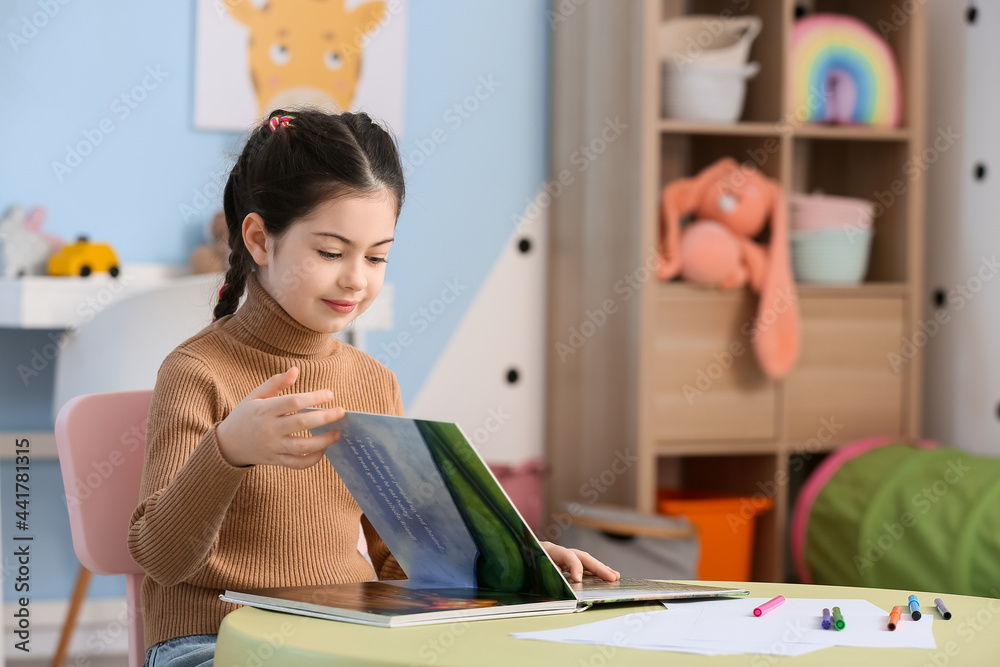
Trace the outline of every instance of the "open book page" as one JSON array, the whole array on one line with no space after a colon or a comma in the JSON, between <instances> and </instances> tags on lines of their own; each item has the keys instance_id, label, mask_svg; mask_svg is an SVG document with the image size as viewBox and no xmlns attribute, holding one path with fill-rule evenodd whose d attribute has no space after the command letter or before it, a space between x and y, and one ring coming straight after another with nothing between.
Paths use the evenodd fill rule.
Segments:
<instances>
[{"instance_id":1,"label":"open book page","mask_svg":"<svg viewBox=\"0 0 1000 667\"><path fill-rule=\"evenodd\" d=\"M728 589L719 587L635 578L622 578L616 581L606 581L594 575L585 575L582 582L570 584L580 601L589 603L616 602L669 599L732 596L737 597L749 595L749 591L739 588Z\"/></svg>"},{"instance_id":2,"label":"open book page","mask_svg":"<svg viewBox=\"0 0 1000 667\"><path fill-rule=\"evenodd\" d=\"M341 430L341 441L327 448L326 455L366 515L411 580L411 587L482 588L492 591L539 596L552 599L575 599L572 591L481 458L455 424L349 411L341 421L310 431L314 436L335 428Z\"/></svg>"}]
</instances>

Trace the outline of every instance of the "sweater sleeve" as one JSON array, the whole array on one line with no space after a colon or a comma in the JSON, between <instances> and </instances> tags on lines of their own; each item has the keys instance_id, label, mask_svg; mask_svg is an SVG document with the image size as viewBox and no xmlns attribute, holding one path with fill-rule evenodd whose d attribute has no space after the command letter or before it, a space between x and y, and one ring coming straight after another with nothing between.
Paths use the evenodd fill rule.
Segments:
<instances>
[{"instance_id":1,"label":"sweater sleeve","mask_svg":"<svg viewBox=\"0 0 1000 667\"><path fill-rule=\"evenodd\" d=\"M400 417L405 416L405 412L402 399L401 392L397 379L393 373L392 377L393 393L393 414Z\"/></svg>"},{"instance_id":2,"label":"sweater sleeve","mask_svg":"<svg viewBox=\"0 0 1000 667\"><path fill-rule=\"evenodd\" d=\"M363 515L361 521L363 530L368 546L368 552L374 566L376 574L380 580L395 580L408 578L407 576L367 518ZM399 384L394 374L392 374L392 410L390 414L398 416L405 416Z\"/></svg>"},{"instance_id":3,"label":"sweater sleeve","mask_svg":"<svg viewBox=\"0 0 1000 667\"><path fill-rule=\"evenodd\" d=\"M221 456L216 438L216 424L223 418L221 404L215 382L201 361L175 351L164 362L158 374L149 412L139 505L130 518L128 546L132 556L148 575L163 586L172 586L189 578L205 565L215 548L223 520L239 486L252 467L233 467Z\"/></svg>"}]
</instances>

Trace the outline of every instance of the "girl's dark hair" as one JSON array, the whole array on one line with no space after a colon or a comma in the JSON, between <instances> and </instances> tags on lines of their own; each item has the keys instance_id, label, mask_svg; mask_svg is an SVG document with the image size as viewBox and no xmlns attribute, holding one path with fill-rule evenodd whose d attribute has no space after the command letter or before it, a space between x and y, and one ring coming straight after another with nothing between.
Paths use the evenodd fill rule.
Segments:
<instances>
[{"instance_id":1,"label":"girl's dark hair","mask_svg":"<svg viewBox=\"0 0 1000 667\"><path fill-rule=\"evenodd\" d=\"M295 222L326 201L346 195L375 195L388 191L394 198L398 217L404 198L404 182L401 162L393 137L365 113L328 114L314 109L274 110L264 123L252 133L231 171L224 190L223 207L229 234L230 266L213 315L217 318L234 313L256 263L243 242L242 225L246 215L255 211L263 219L267 233L277 239Z\"/></svg>"}]
</instances>

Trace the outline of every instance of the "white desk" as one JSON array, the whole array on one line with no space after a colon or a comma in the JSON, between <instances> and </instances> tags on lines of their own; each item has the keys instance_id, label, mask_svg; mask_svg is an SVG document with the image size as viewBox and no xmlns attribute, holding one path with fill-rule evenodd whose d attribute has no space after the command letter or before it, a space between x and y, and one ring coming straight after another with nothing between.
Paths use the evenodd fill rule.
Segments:
<instances>
[{"instance_id":1,"label":"white desk","mask_svg":"<svg viewBox=\"0 0 1000 667\"><path fill-rule=\"evenodd\" d=\"M19 278L0 278L0 327L27 329L72 329L90 320L102 309L129 293L162 283L167 279L189 274L187 267L182 265L150 264L124 264L120 274L116 279L105 273L82 277L26 276Z\"/></svg>"},{"instance_id":2,"label":"white desk","mask_svg":"<svg viewBox=\"0 0 1000 667\"><path fill-rule=\"evenodd\" d=\"M71 330L93 319L100 311L128 294L161 284L171 278L187 275L190 271L183 265L151 264L123 264L121 274L116 279L105 273L82 277L30 276L18 278L0 278L0 328ZM20 431L0 431L0 437L5 442L12 442L14 438L28 438L36 458L56 458L54 434L50 431ZM0 459L13 459L13 449L0 447ZM58 348L59 338L44 341ZM43 353L50 350L43 348Z\"/></svg>"}]
</instances>

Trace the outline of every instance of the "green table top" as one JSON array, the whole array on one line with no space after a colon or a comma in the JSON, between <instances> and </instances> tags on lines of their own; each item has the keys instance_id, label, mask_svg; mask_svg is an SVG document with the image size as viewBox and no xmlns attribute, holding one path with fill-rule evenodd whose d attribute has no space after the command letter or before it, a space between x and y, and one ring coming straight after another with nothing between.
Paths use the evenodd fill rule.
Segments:
<instances>
[{"instance_id":1,"label":"green table top","mask_svg":"<svg viewBox=\"0 0 1000 667\"><path fill-rule=\"evenodd\" d=\"M662 605L645 603L600 605L581 613L473 621L403 628L380 628L243 607L226 616L220 629L215 657L216 666L275 667L349 665L397 665L474 666L487 665L601 667L608 665L672 665L748 665L752 666L794 664L817 666L867 665L913 667L955 665L1000 665L1000 600L929 592L771 583L697 582L746 588L753 597L844 598L864 598L886 610L905 604L909 594L917 593L923 612L935 614L933 631L937 645L936 650L832 647L794 658L749 654L711 657L681 653L515 639L510 633L568 627L633 612L662 609ZM933 607L933 598L942 597L954 618L944 621Z\"/></svg>"}]
</instances>

